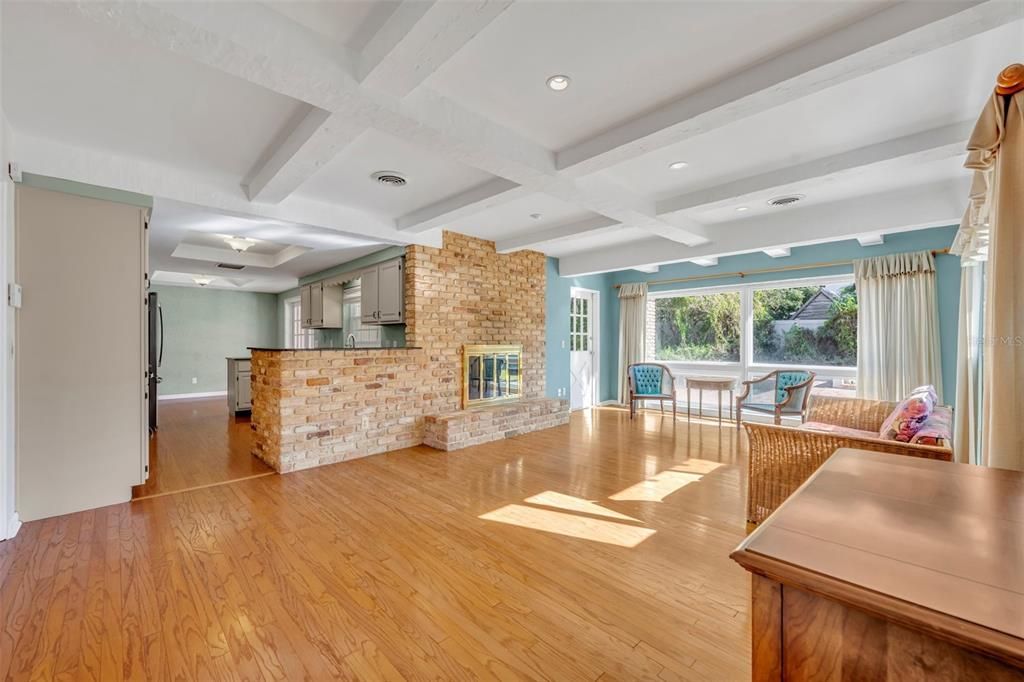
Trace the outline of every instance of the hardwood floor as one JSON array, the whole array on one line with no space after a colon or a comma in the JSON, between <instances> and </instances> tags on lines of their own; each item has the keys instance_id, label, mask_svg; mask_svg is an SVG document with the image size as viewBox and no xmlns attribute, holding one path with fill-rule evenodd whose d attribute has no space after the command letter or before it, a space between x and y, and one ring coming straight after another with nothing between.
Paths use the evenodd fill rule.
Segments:
<instances>
[{"instance_id":1,"label":"hardwood floor","mask_svg":"<svg viewBox=\"0 0 1024 682\"><path fill-rule=\"evenodd\" d=\"M248 414L230 415L225 397L160 401L158 418L159 429L150 439L150 475L145 484L133 488L133 499L164 494L273 473L271 468L251 454L252 434Z\"/></svg>"},{"instance_id":2,"label":"hardwood floor","mask_svg":"<svg viewBox=\"0 0 1024 682\"><path fill-rule=\"evenodd\" d=\"M573 415L570 425L450 453L420 447L282 476L269 476L25 524L17 539L0 544L0 679L119 680L350 679L749 680L749 576L727 556L744 535L745 445L734 427L678 423L651 412L632 422L624 410L602 409Z\"/></svg>"}]
</instances>

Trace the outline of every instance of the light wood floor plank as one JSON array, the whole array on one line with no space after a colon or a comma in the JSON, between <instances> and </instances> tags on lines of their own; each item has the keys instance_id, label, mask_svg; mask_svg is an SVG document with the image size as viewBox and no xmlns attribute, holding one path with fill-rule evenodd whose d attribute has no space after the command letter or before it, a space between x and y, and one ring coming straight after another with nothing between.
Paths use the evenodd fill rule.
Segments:
<instances>
[{"instance_id":1,"label":"light wood floor plank","mask_svg":"<svg viewBox=\"0 0 1024 682\"><path fill-rule=\"evenodd\" d=\"M744 536L745 439L733 428L679 421L650 412L631 422L624 410L602 409L573 415L570 425L450 453L420 447L282 476L254 478L27 524L16 539L0 544L0 679L142 680L729 680L749 678L749 578L727 555ZM184 404L177 427L197 432L177 434L171 414L164 423L162 448L179 448L158 487L213 481L226 471L244 471L239 461L202 470L212 448L229 418L211 403L190 426ZM232 451L236 456L246 434L231 421ZM189 463L189 448L201 450L201 457Z\"/></svg>"}]
</instances>

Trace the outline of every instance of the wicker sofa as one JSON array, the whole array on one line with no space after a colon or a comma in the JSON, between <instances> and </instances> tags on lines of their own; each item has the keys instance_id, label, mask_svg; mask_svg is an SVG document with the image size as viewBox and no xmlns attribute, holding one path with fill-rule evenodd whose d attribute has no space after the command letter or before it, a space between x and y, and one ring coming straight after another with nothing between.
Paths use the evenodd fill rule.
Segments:
<instances>
[{"instance_id":1,"label":"wicker sofa","mask_svg":"<svg viewBox=\"0 0 1024 682\"><path fill-rule=\"evenodd\" d=\"M807 425L796 427L744 422L750 444L747 509L747 522L757 524L766 518L839 448L846 447L947 461L952 461L952 448L907 443L880 438L876 435L848 433L850 429L879 434L882 423L899 403L863 399L813 396L807 418ZM838 426L837 432L817 431L804 427L813 423Z\"/></svg>"}]
</instances>

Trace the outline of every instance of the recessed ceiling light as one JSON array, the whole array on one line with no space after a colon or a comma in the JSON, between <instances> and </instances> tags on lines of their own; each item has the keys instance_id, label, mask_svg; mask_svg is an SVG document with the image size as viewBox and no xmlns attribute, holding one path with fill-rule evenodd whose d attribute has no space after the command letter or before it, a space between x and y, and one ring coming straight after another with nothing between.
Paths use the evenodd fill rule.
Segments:
<instances>
[{"instance_id":1,"label":"recessed ceiling light","mask_svg":"<svg viewBox=\"0 0 1024 682\"><path fill-rule=\"evenodd\" d=\"M564 91L569 87L570 79L567 75L553 75L547 79L546 83L549 88L554 91Z\"/></svg>"},{"instance_id":2,"label":"recessed ceiling light","mask_svg":"<svg viewBox=\"0 0 1024 682\"><path fill-rule=\"evenodd\" d=\"M197 276L193 278L193 282L201 287L205 287L213 281L214 277L204 276Z\"/></svg>"},{"instance_id":3,"label":"recessed ceiling light","mask_svg":"<svg viewBox=\"0 0 1024 682\"><path fill-rule=\"evenodd\" d=\"M224 240L234 251L241 253L245 252L249 248L256 244L256 240L242 237L228 237Z\"/></svg>"},{"instance_id":4,"label":"recessed ceiling light","mask_svg":"<svg viewBox=\"0 0 1024 682\"><path fill-rule=\"evenodd\" d=\"M749 210L749 207L745 206L740 206L735 209L738 212L744 212Z\"/></svg>"},{"instance_id":5,"label":"recessed ceiling light","mask_svg":"<svg viewBox=\"0 0 1024 682\"><path fill-rule=\"evenodd\" d=\"M679 170L685 168L690 164L684 161L676 161L669 164L669 168L672 170Z\"/></svg>"},{"instance_id":6,"label":"recessed ceiling light","mask_svg":"<svg viewBox=\"0 0 1024 682\"><path fill-rule=\"evenodd\" d=\"M542 217L542 213L530 213L529 217L534 220L538 220Z\"/></svg>"}]
</instances>

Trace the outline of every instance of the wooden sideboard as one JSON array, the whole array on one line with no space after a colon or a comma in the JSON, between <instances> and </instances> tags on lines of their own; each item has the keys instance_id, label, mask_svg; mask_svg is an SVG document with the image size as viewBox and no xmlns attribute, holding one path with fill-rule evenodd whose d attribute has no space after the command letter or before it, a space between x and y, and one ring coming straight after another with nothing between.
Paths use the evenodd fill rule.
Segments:
<instances>
[{"instance_id":1,"label":"wooden sideboard","mask_svg":"<svg viewBox=\"0 0 1024 682\"><path fill-rule=\"evenodd\" d=\"M759 681L894 680L907 681L976 680L981 681L1024 680L1024 473L841 448L732 553L732 558L753 574L752 601L753 679Z\"/></svg>"}]
</instances>

